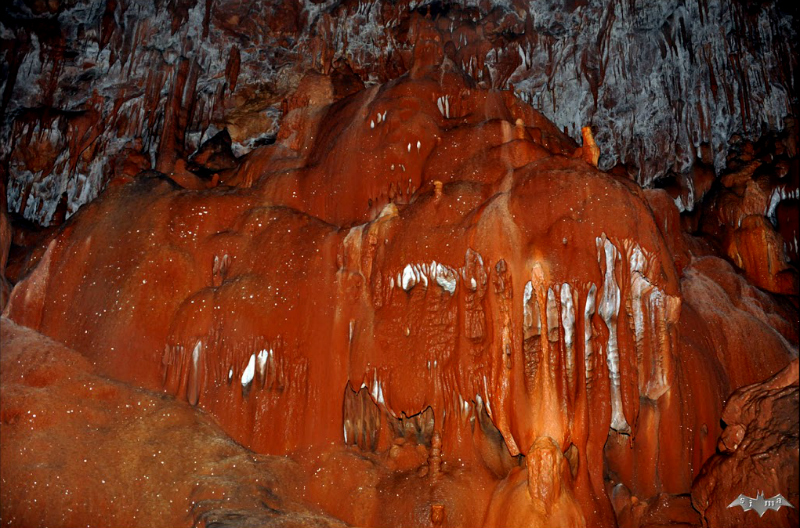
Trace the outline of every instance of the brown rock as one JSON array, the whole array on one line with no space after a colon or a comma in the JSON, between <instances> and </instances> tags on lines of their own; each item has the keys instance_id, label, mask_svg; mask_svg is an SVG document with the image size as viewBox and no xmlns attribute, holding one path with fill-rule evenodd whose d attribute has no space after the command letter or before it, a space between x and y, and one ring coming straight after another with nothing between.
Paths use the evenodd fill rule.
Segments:
<instances>
[{"instance_id":1,"label":"brown rock","mask_svg":"<svg viewBox=\"0 0 800 528\"><path fill-rule=\"evenodd\" d=\"M184 403L99 376L95 367L85 357L35 332L2 317L0 363L2 378L0 418L3 440L0 449L0 476L7 484L0 488L0 512L9 526L56 525L192 526L213 524L228 519L255 524L279 523L284 526L345 526L340 522L315 512L298 497L306 477L298 465L283 458L254 454L229 439L210 418Z\"/></svg>"},{"instance_id":2,"label":"brown rock","mask_svg":"<svg viewBox=\"0 0 800 528\"><path fill-rule=\"evenodd\" d=\"M287 95L280 133L210 181L189 171L181 136L191 119L183 104L197 82L197 66L182 60L172 81L186 89L170 91L158 164L166 173L146 172L129 182L122 178L43 241L37 267L21 275L4 312L11 318L79 351L103 375L155 391L210 413L232 440L259 453L292 456L309 476L303 498L349 523L372 526L538 522L571 526L655 523L673 516L690 524L685 498L702 464L715 452L724 395L784 367L796 353L797 331L781 300L756 289L720 258L691 256L698 246L682 234L675 207L661 191L643 192L634 182L571 157L576 144L509 91L489 90L455 63L459 52L441 44L441 27L417 12L407 35L419 47L399 52L412 73L353 93L333 76L308 72ZM465 46L478 51L485 43L483 28L459 27ZM243 97L244 61L235 76L231 65L227 81ZM272 28L288 40L298 18ZM628 495L616 495L607 483L616 481ZM214 148L197 155L210 165ZM237 10L230 18L251 25ZM190 16L177 6L176 21Z\"/></svg>"},{"instance_id":3,"label":"brown rock","mask_svg":"<svg viewBox=\"0 0 800 528\"><path fill-rule=\"evenodd\" d=\"M798 487L798 417L800 413L800 389L798 383L798 360L794 359L788 366L767 380L741 388L732 394L725 408L722 418L727 425L721 440L727 450L709 458L692 488L692 503L703 517L704 525L712 528L751 525L778 526L797 526L800 495ZM793 505L765 511L761 516L754 508L747 511L736 503L740 494L755 498L762 493L767 500L779 495Z\"/></svg>"}]
</instances>

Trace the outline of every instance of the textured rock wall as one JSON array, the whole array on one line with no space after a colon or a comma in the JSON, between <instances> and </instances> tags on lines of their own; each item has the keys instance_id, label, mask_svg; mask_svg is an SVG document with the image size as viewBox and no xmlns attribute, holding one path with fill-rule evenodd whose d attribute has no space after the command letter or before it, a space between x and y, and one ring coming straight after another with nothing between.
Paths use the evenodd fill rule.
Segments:
<instances>
[{"instance_id":1,"label":"textured rock wall","mask_svg":"<svg viewBox=\"0 0 800 528\"><path fill-rule=\"evenodd\" d=\"M349 83L316 73L307 75L289 100L276 143L258 149L237 168L219 172L206 189L180 188L181 173L148 173L114 186L57 230L34 268L15 286L4 314L82 352L106 375L168 394L212 413L231 437L258 452L295 455L310 450L318 477L308 491L310 500L350 523L373 526L418 525L445 513L451 526L499 525L614 526L618 513L640 501L658 510L660 496L687 494L704 461L714 452L724 395L783 367L796 353L797 333L786 311L768 295L753 288L719 258L693 255L683 237L676 207L663 189L645 192L631 180L599 171L590 141L581 148L511 92L483 89L449 60L433 22L419 17L413 30L418 35L406 76L338 98ZM342 506L343 489L351 496L359 507Z\"/></svg>"},{"instance_id":2,"label":"textured rock wall","mask_svg":"<svg viewBox=\"0 0 800 528\"><path fill-rule=\"evenodd\" d=\"M3 440L0 450L2 478L16 485L4 485L1 490L3 523L7 526L105 526L114 525L135 527L231 525L244 519L255 525L342 527L343 523L318 513L298 496L306 481L300 466L284 457L258 456L235 443L210 419L173 400L102 377L85 357L35 332L2 318L0 332L3 345L0 360L3 374L1 423Z\"/></svg>"},{"instance_id":3,"label":"textured rock wall","mask_svg":"<svg viewBox=\"0 0 800 528\"><path fill-rule=\"evenodd\" d=\"M722 418L726 425L718 445L718 452L708 460L692 489L692 500L696 509L701 512L707 525L718 527L734 527L752 523L756 512L736 505L740 494L757 499L759 493L774 504L783 503L779 508L768 511L759 511L759 523L776 527L797 526L799 518L797 505L800 495L798 488L800 473L798 469L798 418L799 405L798 360L796 359L780 372L763 382L743 387L732 394L725 407ZM736 501L726 501L730 497L736 497Z\"/></svg>"},{"instance_id":4,"label":"textured rock wall","mask_svg":"<svg viewBox=\"0 0 800 528\"><path fill-rule=\"evenodd\" d=\"M455 64L488 87L514 87L518 94L576 139L582 126L592 125L601 151L600 168L625 164L635 179L645 185L671 172L684 174L699 160L722 170L732 134L753 139L770 130L781 130L792 111L796 57L792 21L772 3L745 5L730 1L646 2L408 2L283 2L80 0L46 3L17 0L2 8L0 56L2 103L0 122L0 168L7 177L8 209L42 225L69 214L98 195L113 177L151 168L168 173L219 130L228 129L237 156L275 139L281 114L281 103L306 69L353 71L367 85L392 79L407 70L414 38L412 15L431 13L437 20L445 51ZM695 201L689 195L682 206L691 210Z\"/></svg>"},{"instance_id":5,"label":"textured rock wall","mask_svg":"<svg viewBox=\"0 0 800 528\"><path fill-rule=\"evenodd\" d=\"M783 493L787 475L797 479L797 435L774 420L797 403L797 144L789 117L786 131L748 142L786 116L794 57L790 41L768 37L791 32L772 3L744 9L735 4L501 4L168 2L87 4L52 1L4 7L3 169L12 222L0 215L0 265L9 260L3 285L2 456L2 517L26 525L44 522L101 523L105 514L136 522L168 501L176 522L245 526L257 522L336 522L308 511L307 504L357 526L633 526L740 522L726 508L740 471L754 468L771 493ZM74 464L54 467L63 451L95 461L80 437L114 460L121 437L131 448L110 493L91 484L108 472L93 465L92 481L77 479ZM167 431L173 409L195 458L180 455ZM697 159L704 162L659 189L639 186ZM102 430L76 435L73 404ZM162 491L146 480L155 475L175 475L176 487ZM151 446L164 446L165 464L152 474ZM86 498L73 510L62 511L67 489ZM32 328L77 351L81 357L15 325ZM241 449L293 457L286 466ZM732 392L778 372L794 360L791 367L768 383ZM124 406L142 394L145 415ZM17 213L40 224L53 223L54 229L29 228ZM209 412L230 438L207 426ZM87 388L102 401L83 402ZM626 167L603 172L616 159Z\"/></svg>"}]
</instances>

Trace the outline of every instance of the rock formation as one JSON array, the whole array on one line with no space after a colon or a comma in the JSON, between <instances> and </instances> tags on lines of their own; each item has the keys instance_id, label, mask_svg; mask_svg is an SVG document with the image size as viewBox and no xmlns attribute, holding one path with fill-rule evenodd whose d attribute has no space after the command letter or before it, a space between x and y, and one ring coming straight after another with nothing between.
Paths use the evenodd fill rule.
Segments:
<instances>
[{"instance_id":1,"label":"rock formation","mask_svg":"<svg viewBox=\"0 0 800 528\"><path fill-rule=\"evenodd\" d=\"M45 337L2 318L2 424L3 524L9 526L53 525L136 526L227 525L241 517L265 524L280 522L282 526L344 526L339 522L323 515L297 498L304 483L301 469L285 458L253 454L229 439L212 420L165 396L104 379L85 357Z\"/></svg>"},{"instance_id":2,"label":"rock formation","mask_svg":"<svg viewBox=\"0 0 800 528\"><path fill-rule=\"evenodd\" d=\"M790 426L759 422L760 391L784 390L798 354L796 243L792 254L787 221L797 214L796 129L777 126L789 114L776 76L771 99L740 89L752 81L713 74L717 49L741 34L710 42L701 75L717 78L678 104L693 107L669 116L681 125L648 127L647 146L632 145L625 119L668 111L620 101L622 92L642 96L640 72L622 88L619 60L655 67L646 51L662 41L635 44L654 31L673 42L660 53L662 62L705 34L685 19L692 6L575 5L563 12L540 7L344 3L285 6L211 3L167 3L164 13L149 4L13 4L16 39L4 103L5 159L12 235L0 237L13 289L3 312L3 433L2 478L21 484L2 493L4 523L101 522L114 514L131 526L150 522L132 517L170 504L170 524L345 523L362 526L642 526L668 522L726 526L736 475L757 455L736 443L725 456L716 452L741 430L756 437L747 447L782 434L759 467L776 469L764 492L797 501L797 488L782 487L797 470L797 437ZM68 407L88 385L109 396L82 406L86 421L110 458L129 469L108 493L82 482L87 499L65 517L70 504L20 490L76 475L73 465L41 475L31 469L38 459L13 457L29 440L42 446L43 467L52 468L60 444L73 445L69 418L56 413L42 433L20 427L20 416L45 412L27 395L38 386L47 399ZM154 425L147 444L164 445L166 472L177 479L174 490L139 481L151 468L138 444L122 457L138 419ZM770 4L746 12L737 4L699 5L702 27L724 28L732 16L741 32L779 8ZM29 54L47 33L64 55L43 86ZM592 103L565 89L564 55L580 58ZM556 125L524 95L542 74L555 88L536 91L537 103L563 92L569 102L552 110ZM741 51L733 69L786 52L787 42L770 42L756 56ZM19 112L36 97L50 97L48 105L77 104L80 110ZM208 439L191 469L173 446ZM95 64L78 68L68 48L80 40ZM729 118L699 125L691 117L712 108ZM621 25L641 30L616 49ZM140 395L153 410L121 411ZM591 19L589 28L565 51L560 46ZM175 414L182 429L170 434L164 413ZM560 120L569 113L581 121L563 133ZM140 503L123 485L135 477ZM594 30L607 39L581 48ZM792 522L794 513L779 513L771 522ZM758 35L790 31L778 23ZM191 480L224 471L224 480ZM776 124L754 132L750 120ZM54 35L53 26L83 33ZM110 507L108 496L130 497ZM201 495L188 511L185 497ZM789 412L775 402L775 417ZM49 504L43 513L30 500Z\"/></svg>"},{"instance_id":3,"label":"rock formation","mask_svg":"<svg viewBox=\"0 0 800 528\"><path fill-rule=\"evenodd\" d=\"M735 493L732 484L745 484L754 497L765 490L780 489L780 493L767 492L767 498L781 495L790 505L769 511L771 516L761 519L773 526L797 526L798 519L798 467L798 360L796 359L769 380L739 389L731 397L725 407L722 418L726 425L719 442L718 451L705 465L692 490L692 501L710 526L740 526L754 520L753 514L740 507L731 508L723 504L725 498Z\"/></svg>"},{"instance_id":4,"label":"rock formation","mask_svg":"<svg viewBox=\"0 0 800 528\"><path fill-rule=\"evenodd\" d=\"M512 90L577 140L583 126L592 125L602 154L598 165L605 170L621 164L643 185L668 176L690 191L681 206L692 210L702 185L693 167L703 164L720 173L740 141L754 142L768 134L789 129L793 121L794 72L797 68L795 31L783 5L773 2L741 3L734 0L674 2L573 1L561 3L512 0L482 1L329 1L129 0L82 0L39 2L17 0L4 4L0 30L3 76L0 133L0 153L8 180L9 209L45 226L95 198L114 177L148 168L170 173L203 143L225 129L229 135L237 157L276 138L283 104L308 68L348 80L336 88L338 97L364 83L371 86L391 80L410 70L416 38L414 19L428 15L435 23L443 54L482 87Z\"/></svg>"}]
</instances>

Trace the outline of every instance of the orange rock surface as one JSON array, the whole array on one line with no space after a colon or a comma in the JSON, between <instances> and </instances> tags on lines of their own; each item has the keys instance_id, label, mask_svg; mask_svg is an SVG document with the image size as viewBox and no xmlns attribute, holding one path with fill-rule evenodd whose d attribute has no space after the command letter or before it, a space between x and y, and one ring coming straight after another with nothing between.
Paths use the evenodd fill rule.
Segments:
<instances>
[{"instance_id":1,"label":"orange rock surface","mask_svg":"<svg viewBox=\"0 0 800 528\"><path fill-rule=\"evenodd\" d=\"M22 274L5 309L3 325L3 480L17 485L3 494L3 521L101 524L113 514L125 525L163 508L169 525L209 522L212 514L186 508L186 495L246 494L244 509L265 493L252 479L263 465L287 491L292 508L265 505L268 518L277 512L310 515L312 506L347 523L368 526L605 526L675 515L693 523L685 496L717 444L725 398L731 391L777 373L797 356L796 315L780 300L751 286L725 261L703 253L681 230L675 207L661 192L644 191L630 180L599 171L590 132L577 158L575 143L510 92L481 88L448 59L432 27L421 21L407 76L351 93L337 88L334 77L310 73L286 104L286 112L276 143L255 150L237 166L224 165L226 156L197 155L192 164L220 163L212 181L188 172L182 159L169 174L150 172L119 182L68 220ZM63 489L88 497L81 503L32 494L36 456L43 456L49 472L62 441L82 456L103 456L129 470L110 496L92 480L71 481ZM140 419L156 428L146 440L167 453L163 479L179 479L163 496L184 501L166 506L159 486L137 480L139 488L123 484L154 466L136 444L130 461L116 449L141 440L131 428ZM82 411L100 432L74 442L65 416L43 424L26 416L65 412L96 387ZM19 340L38 340L15 325L27 326L80 353L41 340L21 352ZM191 475L211 475L222 470L226 479L205 489ZM48 400L30 401L39 375ZM190 467L185 453L200 450L202 468ZM145 410L125 407L136 394L148 402ZM184 431L171 441L169 411ZM42 447L25 459L26 441ZM47 511L31 506L30 497L48 503ZM275 456L292 456L289 471ZM236 443L223 439L212 420ZM86 454L84 443L100 446Z\"/></svg>"},{"instance_id":2,"label":"orange rock surface","mask_svg":"<svg viewBox=\"0 0 800 528\"><path fill-rule=\"evenodd\" d=\"M301 467L286 458L255 454L232 441L209 416L169 397L104 378L84 356L35 332L2 318L2 350L0 354L2 410L0 414L2 471L2 521L4 526L212 526L216 523L245 522L261 525L277 523L281 526L345 526L340 522L323 514L299 498L306 481Z\"/></svg>"}]
</instances>

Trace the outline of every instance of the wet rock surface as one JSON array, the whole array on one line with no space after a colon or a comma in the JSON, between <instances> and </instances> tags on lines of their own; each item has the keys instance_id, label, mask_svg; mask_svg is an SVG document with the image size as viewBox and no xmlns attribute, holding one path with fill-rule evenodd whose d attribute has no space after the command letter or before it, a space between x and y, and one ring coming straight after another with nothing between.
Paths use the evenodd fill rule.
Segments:
<instances>
[{"instance_id":1,"label":"wet rock surface","mask_svg":"<svg viewBox=\"0 0 800 528\"><path fill-rule=\"evenodd\" d=\"M701 164L720 174L737 139L752 141L787 129L795 94L796 34L791 17L781 3L703 2L459 2L297 1L279 2L86 0L48 3L16 0L3 5L0 55L3 73L0 148L10 210L45 226L58 219L59 206L67 216L96 197L113 179L136 168L172 173L178 160L189 156L221 131L227 130L235 157L276 140L285 98L293 93L307 69L342 78L334 95L339 98L360 84L386 83L413 69L412 51L421 37L415 21L425 16L433 20L439 52L484 88L510 88L577 140L584 125L592 127L602 154L598 163L603 170L623 164L635 180L645 185L669 174L695 195L694 166ZM695 196L686 196L682 206L692 210Z\"/></svg>"},{"instance_id":2,"label":"wet rock surface","mask_svg":"<svg viewBox=\"0 0 800 528\"><path fill-rule=\"evenodd\" d=\"M797 157L791 133L777 132L762 144L742 139L719 173L701 166L656 188L644 189L622 168L603 172L608 143L585 122L567 134L515 91L497 89L498 63L466 58L492 55L492 38L508 43L533 33L514 20L550 20L532 11L397 4L383 28L405 36L388 58L359 40L362 53L343 58L342 15L356 8L348 4L301 6L277 16L238 5L225 12L214 1L204 6L171 4L168 31L149 6L110 6L102 16L103 53L133 46L109 62L135 71L136 60L174 60L175 69L153 68L141 98L156 113L148 128L129 121L130 130L161 134L124 142L123 162L106 164L91 148L81 159L113 172L97 198L80 205L68 194L55 205L30 193L37 212L52 211L53 226L39 230L18 215L19 178L9 178L10 236L0 237L11 292L3 312L3 479L22 485L4 492L2 522L13 525L82 522L101 525L115 514L123 524L162 525L151 518L159 508L173 515L166 524L350 524L364 526L693 526L726 522L736 476L755 458L742 438L777 439L758 463L779 482L797 472L796 439L789 424L775 425L791 400L768 392L797 363L797 261L786 233L796 206ZM282 65L255 88L257 43L224 53L224 75L203 79L219 63L193 60L192 49L220 32L241 43L240 31L258 31L261 16L271 21L262 42L278 41ZM107 493L56 460L66 451L87 462L99 452L116 461L123 444L128 450L113 492L125 499L112 504ZM14 6L38 24L83 5ZM63 137L88 142L101 116L83 115ZM140 49L119 26L123 18L163 44ZM87 498L79 505L51 492L52 478L66 480ZM60 149L20 146L12 155L43 161ZM144 476L151 470L177 483L166 491ZM358 4L365 21L391 8ZM37 463L49 469L45 489L23 487L39 481ZM28 414L54 417L40 433ZM568 20L547 22L555 40L570 33L553 30ZM365 23L356 34L372 40L375 27ZM513 81L520 64L508 64L504 83ZM60 424L74 407L87 417ZM151 445L169 454L159 469ZM140 394L146 408L122 407ZM298 39L314 20L317 34ZM298 70L304 60L316 61L313 71ZM29 396L39 389L48 407ZM195 106L213 98L204 115ZM572 6L573 16L594 6ZM660 170L642 165L652 180ZM36 510L27 497L48 505ZM163 52L182 45L180 56Z\"/></svg>"},{"instance_id":3,"label":"wet rock surface","mask_svg":"<svg viewBox=\"0 0 800 528\"><path fill-rule=\"evenodd\" d=\"M308 477L297 463L285 458L255 454L230 440L211 417L169 397L103 378L85 357L33 331L2 318L2 370L1 467L2 522L6 526L291 526L345 526L339 521L326 516L300 499L301 490Z\"/></svg>"}]
</instances>

